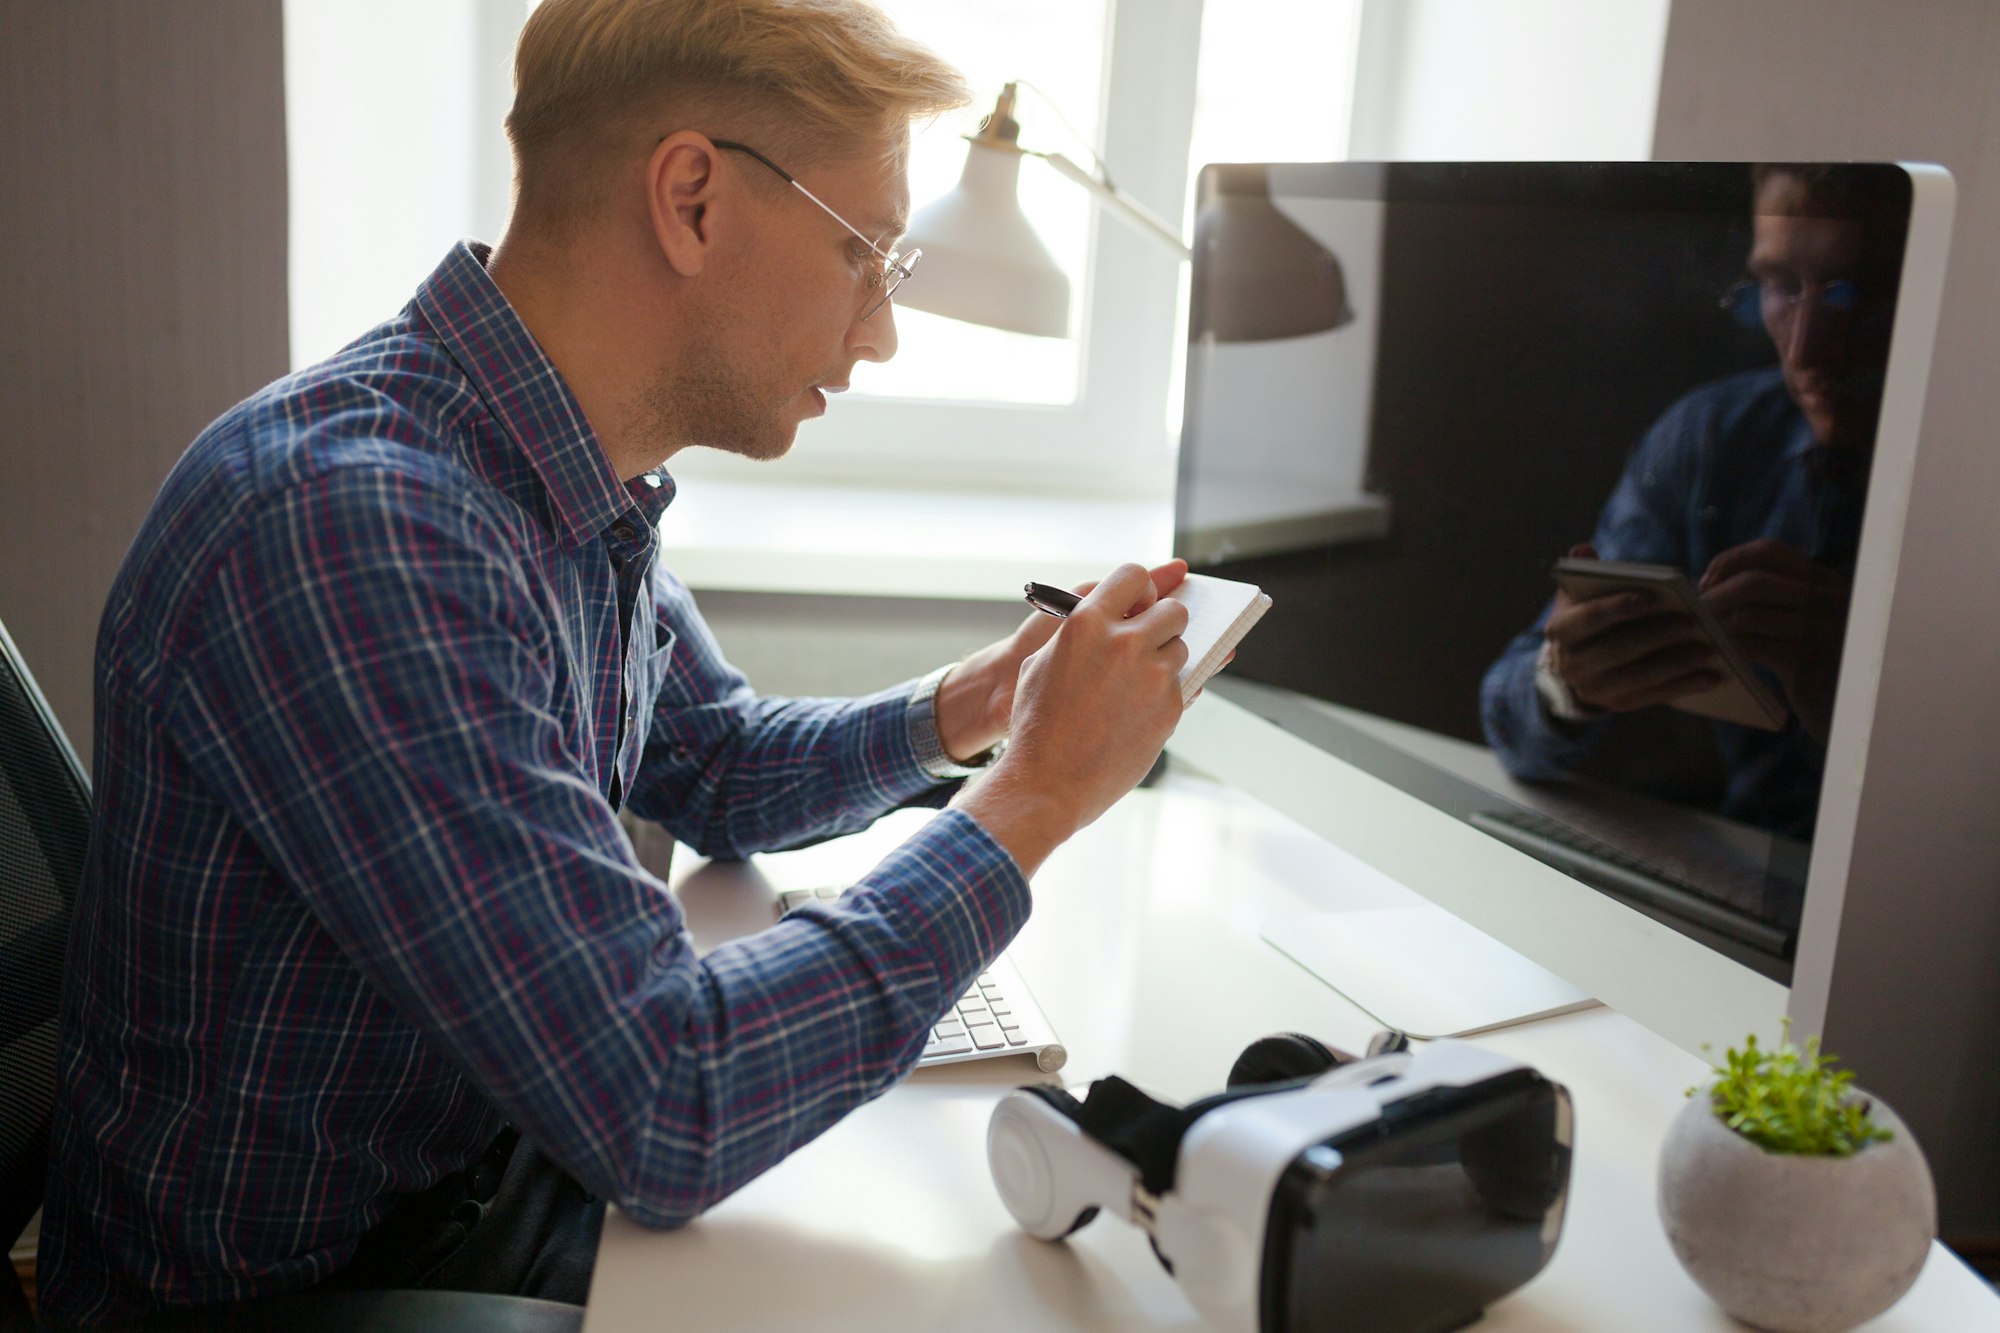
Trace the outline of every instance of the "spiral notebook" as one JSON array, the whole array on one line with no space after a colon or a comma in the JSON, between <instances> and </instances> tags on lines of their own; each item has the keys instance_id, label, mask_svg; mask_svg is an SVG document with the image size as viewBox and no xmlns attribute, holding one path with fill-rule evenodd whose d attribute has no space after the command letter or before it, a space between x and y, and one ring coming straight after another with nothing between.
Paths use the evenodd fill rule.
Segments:
<instances>
[{"instance_id":1,"label":"spiral notebook","mask_svg":"<svg viewBox=\"0 0 2000 1333\"><path fill-rule=\"evenodd\" d=\"M1189 647L1189 660L1178 675L1185 707L1272 604L1272 599L1254 585L1190 572L1169 595L1187 606L1190 621L1182 636Z\"/></svg>"}]
</instances>

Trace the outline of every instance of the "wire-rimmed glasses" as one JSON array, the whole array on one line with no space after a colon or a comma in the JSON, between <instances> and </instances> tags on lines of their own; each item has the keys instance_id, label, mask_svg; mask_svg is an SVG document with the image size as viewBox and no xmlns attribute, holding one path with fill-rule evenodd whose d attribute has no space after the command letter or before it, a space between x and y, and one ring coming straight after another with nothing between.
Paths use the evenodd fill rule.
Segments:
<instances>
[{"instance_id":1,"label":"wire-rimmed glasses","mask_svg":"<svg viewBox=\"0 0 2000 1333\"><path fill-rule=\"evenodd\" d=\"M1804 300L1811 299L1819 309L1847 315L1856 313L1861 304L1861 290L1852 279L1838 278L1821 283L1807 283L1769 278L1746 277L1731 285L1718 299L1718 307L1728 312L1747 328L1759 328L1768 320L1775 322L1790 317Z\"/></svg>"},{"instance_id":2,"label":"wire-rimmed glasses","mask_svg":"<svg viewBox=\"0 0 2000 1333\"><path fill-rule=\"evenodd\" d=\"M885 251L779 165L753 148L738 142L712 139L715 147L745 153L766 166L851 233L882 261L882 267L869 273L867 283L868 290L880 289L880 294L858 317L863 321L870 319L886 305L903 282L909 279L922 254L921 249L912 249L907 254Z\"/></svg>"}]
</instances>

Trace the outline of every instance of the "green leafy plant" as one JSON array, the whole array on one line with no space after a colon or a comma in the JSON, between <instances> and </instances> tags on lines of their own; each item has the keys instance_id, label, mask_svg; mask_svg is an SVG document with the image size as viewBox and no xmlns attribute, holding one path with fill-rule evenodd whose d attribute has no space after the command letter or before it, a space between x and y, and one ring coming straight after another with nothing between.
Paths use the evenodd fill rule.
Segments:
<instances>
[{"instance_id":1,"label":"green leafy plant","mask_svg":"<svg viewBox=\"0 0 2000 1333\"><path fill-rule=\"evenodd\" d=\"M1752 1033L1741 1050L1730 1048L1722 1065L1714 1066L1716 1078L1709 1091L1714 1112L1730 1129L1769 1151L1787 1154L1848 1157L1872 1143L1892 1139L1892 1133L1869 1119L1870 1103L1852 1092L1853 1072L1836 1069L1836 1058L1821 1054L1817 1037L1809 1038L1802 1049L1790 1041L1788 1020L1784 1037L1775 1049L1761 1048Z\"/></svg>"}]
</instances>

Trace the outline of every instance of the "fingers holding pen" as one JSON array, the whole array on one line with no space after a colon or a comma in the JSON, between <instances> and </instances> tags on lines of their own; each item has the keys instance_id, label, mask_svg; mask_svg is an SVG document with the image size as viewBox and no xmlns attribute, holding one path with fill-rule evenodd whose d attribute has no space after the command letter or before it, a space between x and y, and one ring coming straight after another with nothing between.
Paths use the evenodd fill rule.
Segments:
<instances>
[{"instance_id":1,"label":"fingers holding pen","mask_svg":"<svg viewBox=\"0 0 2000 1333\"><path fill-rule=\"evenodd\" d=\"M1118 621L1149 608L1159 597L1158 591L1145 568L1137 563L1128 562L1120 565L1093 585L1086 585L1082 598L1071 618L1093 613L1102 618Z\"/></svg>"},{"instance_id":2,"label":"fingers holding pen","mask_svg":"<svg viewBox=\"0 0 2000 1333\"><path fill-rule=\"evenodd\" d=\"M1088 638L1093 640L1088 651L1132 658L1135 668L1149 657L1176 674L1189 655L1182 637L1188 625L1188 610L1180 600L1159 594L1153 575L1141 566L1130 564L1119 567L1088 594L1065 622L1060 638ZM1131 607L1123 615L1113 615L1111 607Z\"/></svg>"}]
</instances>

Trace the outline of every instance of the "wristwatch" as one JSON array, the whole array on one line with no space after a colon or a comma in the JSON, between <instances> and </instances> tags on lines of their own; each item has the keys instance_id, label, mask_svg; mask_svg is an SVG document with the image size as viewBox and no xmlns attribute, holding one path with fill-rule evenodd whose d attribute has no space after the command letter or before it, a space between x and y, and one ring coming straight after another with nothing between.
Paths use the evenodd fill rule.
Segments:
<instances>
[{"instance_id":1,"label":"wristwatch","mask_svg":"<svg viewBox=\"0 0 2000 1333\"><path fill-rule=\"evenodd\" d=\"M1579 702L1567 682L1561 675L1556 664L1556 649L1553 640L1544 639L1536 659L1534 673L1536 690L1548 712L1556 719L1567 722L1580 722L1600 715L1601 710L1593 709Z\"/></svg>"},{"instance_id":2,"label":"wristwatch","mask_svg":"<svg viewBox=\"0 0 2000 1333\"><path fill-rule=\"evenodd\" d=\"M962 763L951 758L944 748L937 727L935 700L939 687L958 664L952 663L933 671L918 681L909 699L908 710L909 733L918 763L929 776L942 780L971 777L990 767L1005 750L1004 738L988 749Z\"/></svg>"}]
</instances>

